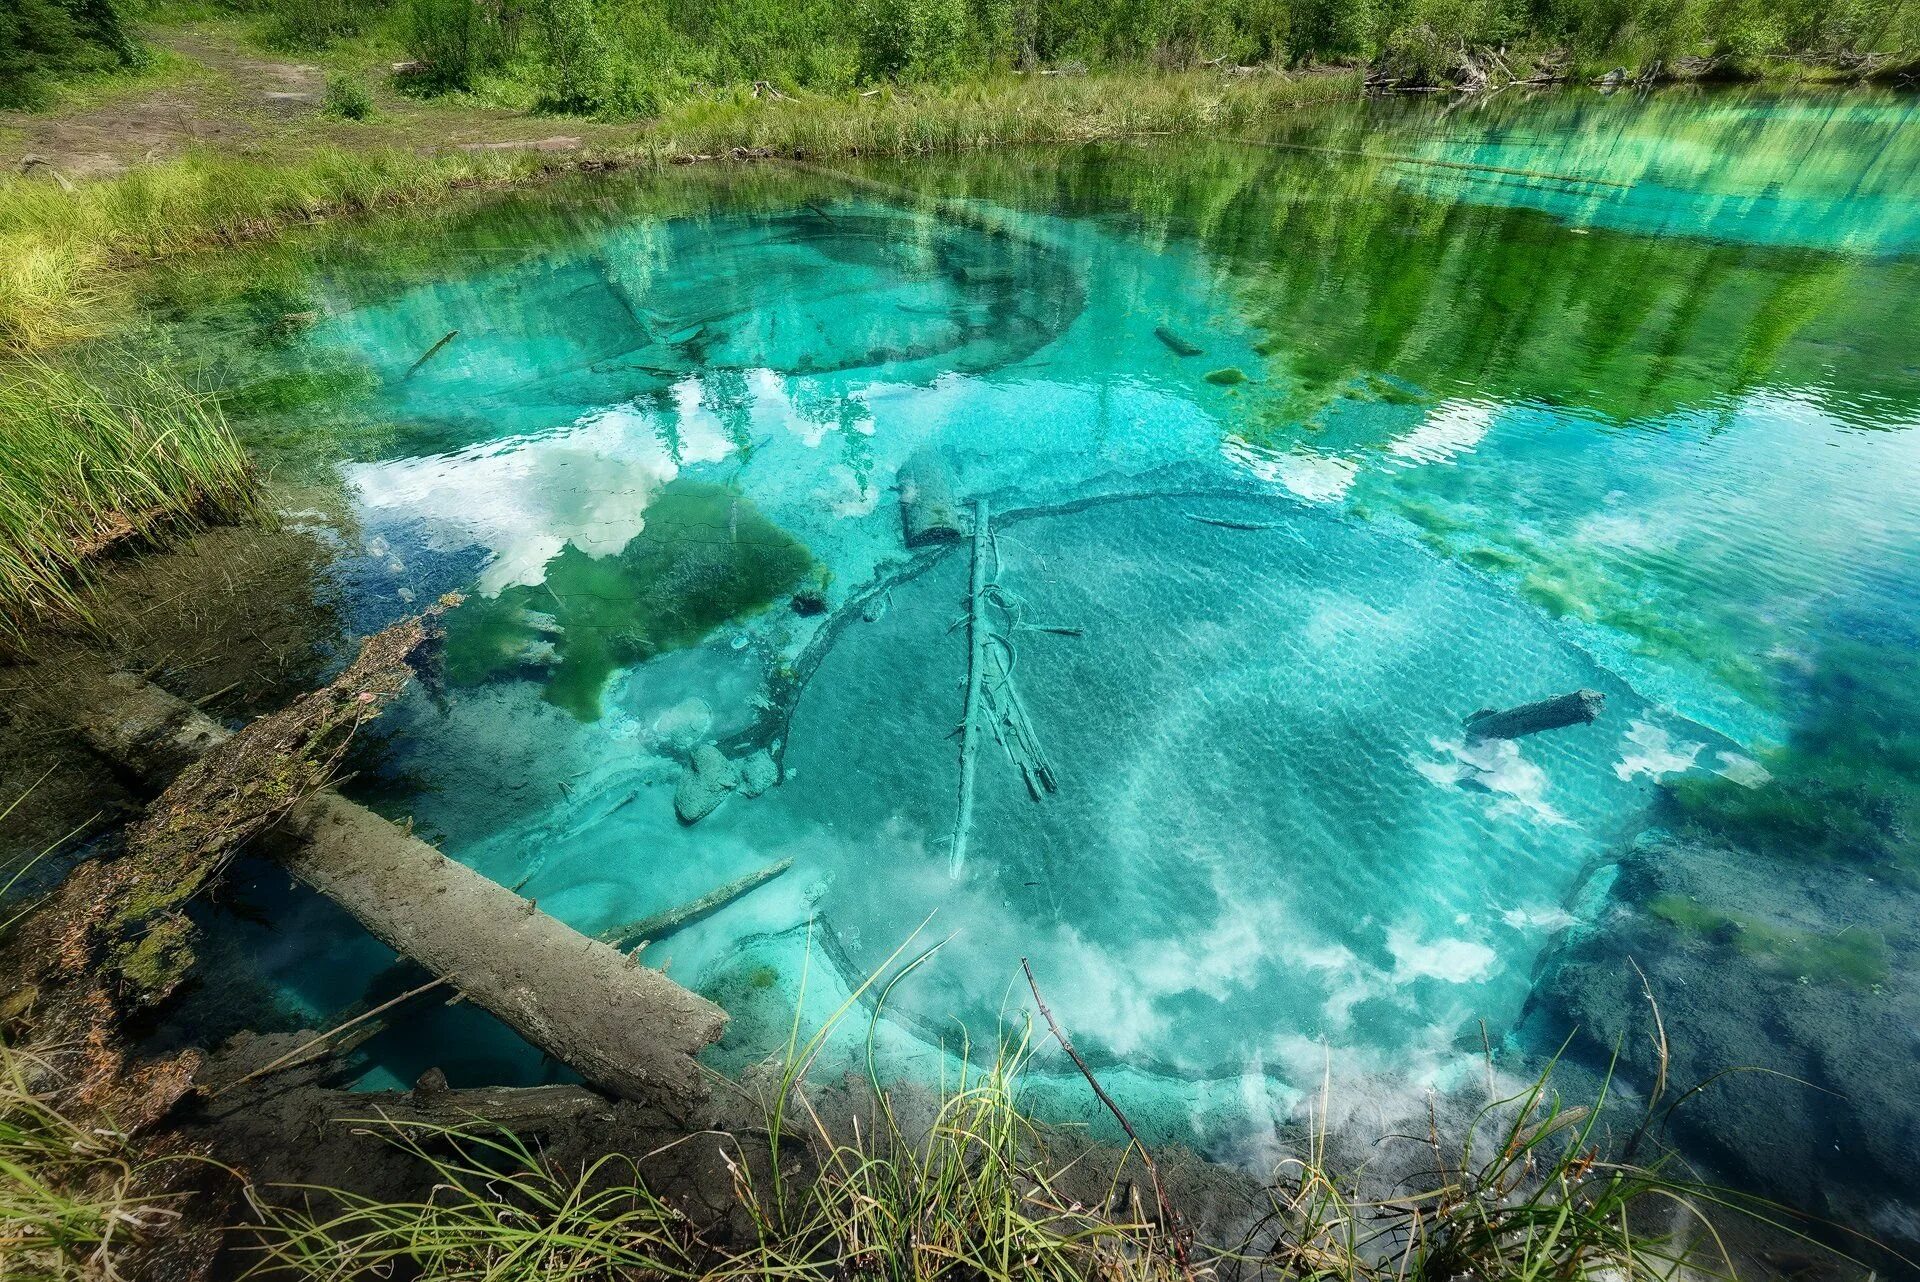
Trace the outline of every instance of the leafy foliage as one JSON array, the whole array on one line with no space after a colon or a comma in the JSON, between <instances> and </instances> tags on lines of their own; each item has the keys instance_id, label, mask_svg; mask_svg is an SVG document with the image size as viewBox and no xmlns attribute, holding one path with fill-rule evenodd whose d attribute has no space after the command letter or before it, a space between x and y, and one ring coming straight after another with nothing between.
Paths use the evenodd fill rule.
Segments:
<instances>
[{"instance_id":1,"label":"leafy foliage","mask_svg":"<svg viewBox=\"0 0 1920 1282\"><path fill-rule=\"evenodd\" d=\"M83 72L135 67L142 61L142 50L130 33L118 0L0 0L0 108L34 107L44 102L53 83L62 76Z\"/></svg>"}]
</instances>

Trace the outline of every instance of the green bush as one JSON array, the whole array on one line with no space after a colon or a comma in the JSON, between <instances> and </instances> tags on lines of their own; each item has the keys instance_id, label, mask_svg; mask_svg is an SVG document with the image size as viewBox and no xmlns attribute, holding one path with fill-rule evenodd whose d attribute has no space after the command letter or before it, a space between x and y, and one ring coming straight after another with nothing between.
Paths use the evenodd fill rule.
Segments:
<instances>
[{"instance_id":1,"label":"green bush","mask_svg":"<svg viewBox=\"0 0 1920 1282\"><path fill-rule=\"evenodd\" d=\"M138 66L143 60L143 50L129 32L117 0L0 0L0 108L34 107L44 103L52 86L62 77L80 73Z\"/></svg>"},{"instance_id":2,"label":"green bush","mask_svg":"<svg viewBox=\"0 0 1920 1282\"><path fill-rule=\"evenodd\" d=\"M270 47L283 50L308 50L325 48L337 40L358 35L369 29L385 12L384 0L271 0L261 38Z\"/></svg>"},{"instance_id":3,"label":"green bush","mask_svg":"<svg viewBox=\"0 0 1920 1282\"><path fill-rule=\"evenodd\" d=\"M364 80L353 74L336 74L328 77L323 98L323 110L326 115L345 120L360 121L368 119L374 114L375 106L371 91Z\"/></svg>"},{"instance_id":4,"label":"green bush","mask_svg":"<svg viewBox=\"0 0 1920 1282\"><path fill-rule=\"evenodd\" d=\"M402 76L402 88L430 93L471 91L478 76L500 69L507 59L509 33L502 6L483 5L473 0L407 0L400 14L400 33L404 48L416 67Z\"/></svg>"}]
</instances>

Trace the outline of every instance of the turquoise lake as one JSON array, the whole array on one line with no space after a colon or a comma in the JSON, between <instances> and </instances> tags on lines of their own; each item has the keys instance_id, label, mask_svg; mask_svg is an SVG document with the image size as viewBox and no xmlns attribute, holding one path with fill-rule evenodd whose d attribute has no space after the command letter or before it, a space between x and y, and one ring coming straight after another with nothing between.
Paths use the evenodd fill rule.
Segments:
<instances>
[{"instance_id":1,"label":"turquoise lake","mask_svg":"<svg viewBox=\"0 0 1920 1282\"><path fill-rule=\"evenodd\" d=\"M1257 1169L1326 1081L1337 1112L1395 1120L1489 1069L1522 1079L1597 1012L1544 981L1569 952L1621 941L1674 992L1668 1030L1684 1039L1689 990L1815 1003L1919 1088L1908 1019L1920 997L1920 437L1920 103L1903 97L1682 94L1364 105L1300 113L1259 139L1121 143L810 168L780 164L599 176L321 231L257 255L253 279L192 320L248 434L288 480L288 513L335 548L322 593L362 634L456 590L443 678L395 711L364 794L584 932L630 924L782 859L791 869L642 954L733 1013L714 1065L735 1072L831 1015L860 981L939 945L926 964L846 1017L827 1064L888 1072L930 1081L1024 1026L1026 957L1055 1012L1144 1131ZM361 999L393 957L323 902L269 888L277 924L224 927L272 976L289 1017L316 1021ZM954 871L976 502L988 509L994 678L1050 766L1053 790L1030 785L993 733L979 744L964 864ZM457 1082L556 1080L560 1071L475 1011L444 1008L374 1042L367 1086L400 1085L437 1063ZM778 784L683 823L674 796L699 746L776 763ZM1509 741L1470 739L1463 717L1583 688L1607 696L1596 722ZM1744 857L1742 877L1641 891L1619 864L1659 835ZM949 486L960 538L905 545L901 471ZM1093 1122L1097 1108L1062 1057L1040 1045L1028 1081L1043 1115ZM1748 1041L1703 1031L1701 1055L1801 1058L1800 1033L1742 1019ZM1918 1124L1891 1118L1887 1174Z\"/></svg>"}]
</instances>

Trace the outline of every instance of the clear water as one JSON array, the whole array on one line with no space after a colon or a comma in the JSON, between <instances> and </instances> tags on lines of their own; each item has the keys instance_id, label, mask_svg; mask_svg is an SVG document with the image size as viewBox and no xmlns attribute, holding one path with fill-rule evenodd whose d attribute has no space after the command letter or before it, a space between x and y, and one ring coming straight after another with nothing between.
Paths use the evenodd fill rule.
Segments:
<instances>
[{"instance_id":1,"label":"clear water","mask_svg":"<svg viewBox=\"0 0 1920 1282\"><path fill-rule=\"evenodd\" d=\"M598 179L333 233L263 256L209 323L244 337L260 312L315 310L311 328L221 359L261 442L322 439L286 465L339 477L345 504L321 522L340 537L336 590L362 631L458 588L447 686L402 707L379 798L462 858L587 932L645 917L781 857L793 871L645 954L735 1013L715 1062L736 1068L782 1042L796 1002L816 1019L910 938L941 951L889 994L877 1042L892 1071L928 1077L1023 1019L1026 956L1059 1015L1145 1128L1250 1160L1326 1070L1376 1093L1415 1092L1478 1071L1484 1040L1511 1046L1544 948L1594 914L1606 885L1585 875L1649 826L1675 822L1662 787L1684 778L1765 787L1861 672L1897 692L1912 667L1920 532L1920 106L1902 98L1580 97L1458 106L1380 104L1301 116L1271 141L1101 145L862 166L857 181L777 167ZM990 501L1002 597L1028 625L1013 634L1018 688L1059 786L1036 802L1001 748L985 743L967 867L952 877L969 547L908 562L895 475L920 450L941 458L962 501ZM293 1008L321 1014L352 1001L391 958L322 905L298 899L276 931L249 936ZM444 1011L380 1044L377 1086L440 1062L456 1079L535 1080L556 1071L475 1013ZM689 748L710 740L780 753L782 785L684 827L671 802ZM1462 716L1581 687L1609 696L1598 723L1507 744L1466 743ZM1044 1109L1085 1117L1078 1081L1043 1054L1033 1080ZM1898 769L1867 786L1873 805L1913 806ZM791 592L816 585L833 612L795 612ZM841 1053L865 1056L866 1015L851 1020ZM1205 350L1182 357L1156 328Z\"/></svg>"}]
</instances>

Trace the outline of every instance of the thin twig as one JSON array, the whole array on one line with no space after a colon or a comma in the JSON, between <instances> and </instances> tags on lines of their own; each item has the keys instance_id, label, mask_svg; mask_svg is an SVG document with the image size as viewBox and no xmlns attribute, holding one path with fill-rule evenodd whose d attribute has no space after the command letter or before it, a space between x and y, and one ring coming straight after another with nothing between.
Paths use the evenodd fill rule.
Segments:
<instances>
[{"instance_id":1,"label":"thin twig","mask_svg":"<svg viewBox=\"0 0 1920 1282\"><path fill-rule=\"evenodd\" d=\"M316 1036L292 1051L245 1075L210 1092L209 1097L216 1097L249 1082L303 1062L300 1057L316 1047L331 1040L353 1027L374 1018L415 997L449 982L449 977L441 976L405 992L372 1009L352 1018L333 1028Z\"/></svg>"},{"instance_id":2,"label":"thin twig","mask_svg":"<svg viewBox=\"0 0 1920 1282\"><path fill-rule=\"evenodd\" d=\"M1153 1157L1118 1104L1109 1096L1059 1025L1042 997L1028 959L1022 956L1021 963L1038 1009L1053 1035L1074 1063L1100 1101L1114 1117L1140 1155L1150 1177L1162 1223L1167 1226L1177 1261L1185 1278L1192 1282L1193 1274L1181 1220L1166 1197Z\"/></svg>"}]
</instances>

